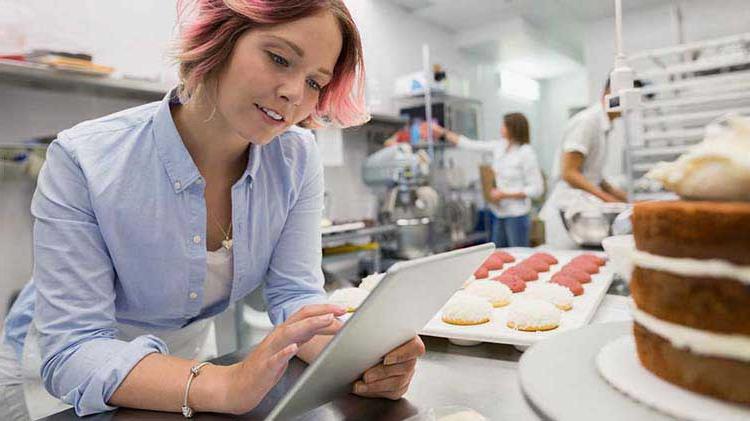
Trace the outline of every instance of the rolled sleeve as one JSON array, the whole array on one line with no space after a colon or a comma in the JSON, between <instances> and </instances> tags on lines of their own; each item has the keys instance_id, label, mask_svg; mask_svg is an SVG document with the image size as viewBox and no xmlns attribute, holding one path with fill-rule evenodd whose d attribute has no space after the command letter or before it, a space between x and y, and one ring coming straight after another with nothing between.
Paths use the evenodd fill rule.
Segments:
<instances>
[{"instance_id":1,"label":"rolled sleeve","mask_svg":"<svg viewBox=\"0 0 750 421\"><path fill-rule=\"evenodd\" d=\"M317 145L310 138L308 157L298 197L288 215L279 240L274 249L263 289L264 297L268 305L268 313L274 326L281 323L305 305L326 302L327 297L323 288L324 280L321 266L322 260L322 252L320 222L322 217L324 189L323 169Z\"/></svg>"},{"instance_id":2,"label":"rolled sleeve","mask_svg":"<svg viewBox=\"0 0 750 421\"><path fill-rule=\"evenodd\" d=\"M591 152L592 144L598 140L598 135L597 128L590 119L584 119L571 126L564 137L562 145L562 152L578 152L586 156Z\"/></svg>"},{"instance_id":3,"label":"rolled sleeve","mask_svg":"<svg viewBox=\"0 0 750 421\"><path fill-rule=\"evenodd\" d=\"M35 260L33 272L36 295L34 322L39 334L39 344L42 358L41 375L46 389L53 395L74 406L77 415L82 416L113 409L106 403L133 367L146 355L153 352L167 353L166 346L158 337L144 336L129 342L116 340L115 297L115 271L93 210L85 176L62 134L48 149L46 163L40 175L31 208L34 218L34 248Z\"/></svg>"}]
</instances>

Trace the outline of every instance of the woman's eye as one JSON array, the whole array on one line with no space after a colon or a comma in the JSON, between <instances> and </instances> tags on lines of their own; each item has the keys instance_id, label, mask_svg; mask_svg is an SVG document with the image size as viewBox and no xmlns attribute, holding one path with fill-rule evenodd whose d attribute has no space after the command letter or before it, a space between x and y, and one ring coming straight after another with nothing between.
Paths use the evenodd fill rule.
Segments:
<instances>
[{"instance_id":1,"label":"woman's eye","mask_svg":"<svg viewBox=\"0 0 750 421\"><path fill-rule=\"evenodd\" d=\"M318 83L315 81L311 79L308 80L308 85L313 89L318 91L322 90L322 86Z\"/></svg>"},{"instance_id":2,"label":"woman's eye","mask_svg":"<svg viewBox=\"0 0 750 421\"><path fill-rule=\"evenodd\" d=\"M270 52L268 53L272 61L279 65L286 67L290 66L289 65L289 62L284 58L276 54Z\"/></svg>"}]
</instances>

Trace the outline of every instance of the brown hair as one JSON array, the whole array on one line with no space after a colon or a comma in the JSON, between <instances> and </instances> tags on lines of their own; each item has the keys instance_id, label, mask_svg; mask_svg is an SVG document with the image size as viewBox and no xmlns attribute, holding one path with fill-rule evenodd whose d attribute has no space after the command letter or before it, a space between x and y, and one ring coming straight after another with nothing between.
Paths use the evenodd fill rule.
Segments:
<instances>
[{"instance_id":1,"label":"brown hair","mask_svg":"<svg viewBox=\"0 0 750 421\"><path fill-rule=\"evenodd\" d=\"M530 142L529 133L529 126L528 121L522 113L508 113L503 116L503 121L508 133L509 140L519 144L527 144Z\"/></svg>"}]
</instances>

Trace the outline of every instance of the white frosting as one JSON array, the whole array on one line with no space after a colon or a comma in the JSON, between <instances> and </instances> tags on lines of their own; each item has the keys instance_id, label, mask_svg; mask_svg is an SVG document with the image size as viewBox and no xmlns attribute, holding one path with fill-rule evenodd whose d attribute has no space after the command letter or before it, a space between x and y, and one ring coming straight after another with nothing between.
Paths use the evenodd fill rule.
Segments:
<instances>
[{"instance_id":1,"label":"white frosting","mask_svg":"<svg viewBox=\"0 0 750 421\"><path fill-rule=\"evenodd\" d=\"M562 309L572 307L574 294L567 288L555 283L530 283L525 290L526 297L538 299L548 302Z\"/></svg>"},{"instance_id":2,"label":"white frosting","mask_svg":"<svg viewBox=\"0 0 750 421\"><path fill-rule=\"evenodd\" d=\"M708 356L720 357L750 362L750 336L735 334L718 333L689 327L665 321L655 317L633 306L633 319L650 331L668 340L674 347L689 350L693 353Z\"/></svg>"},{"instance_id":3,"label":"white frosting","mask_svg":"<svg viewBox=\"0 0 750 421\"><path fill-rule=\"evenodd\" d=\"M384 278L385 274L383 273L376 273L367 276L361 280L359 287L368 291L372 291L380 282Z\"/></svg>"},{"instance_id":4,"label":"white frosting","mask_svg":"<svg viewBox=\"0 0 750 421\"><path fill-rule=\"evenodd\" d=\"M551 326L555 326L559 325L561 316L561 311L554 305L546 301L537 299L520 299L515 301L509 306L507 318L509 322L514 323L517 328L529 328Z\"/></svg>"},{"instance_id":5,"label":"white frosting","mask_svg":"<svg viewBox=\"0 0 750 421\"><path fill-rule=\"evenodd\" d=\"M490 318L493 306L487 300L464 292L460 291L455 293L445 306L442 314L444 318L472 323L479 322Z\"/></svg>"},{"instance_id":6,"label":"white frosting","mask_svg":"<svg viewBox=\"0 0 750 421\"><path fill-rule=\"evenodd\" d=\"M661 162L645 176L660 182L668 189L686 198L709 200L731 200L750 201L750 118L735 117L727 119L727 127L709 126L704 141L693 147L672 163Z\"/></svg>"},{"instance_id":7,"label":"white frosting","mask_svg":"<svg viewBox=\"0 0 750 421\"><path fill-rule=\"evenodd\" d=\"M701 259L668 257L655 255L638 250L634 250L632 255L633 263L638 266L643 268L668 272L680 275L694 277L728 278L736 280L745 284L750 284L750 266L742 266L734 264L725 260L717 259Z\"/></svg>"},{"instance_id":8,"label":"white frosting","mask_svg":"<svg viewBox=\"0 0 750 421\"><path fill-rule=\"evenodd\" d=\"M352 288L344 288L335 290L329 298L330 303L343 307L350 311L356 310L367 297L370 292L364 289L351 287Z\"/></svg>"},{"instance_id":9,"label":"white frosting","mask_svg":"<svg viewBox=\"0 0 750 421\"><path fill-rule=\"evenodd\" d=\"M505 285L497 281L485 280L478 280L467 285L464 291L469 294L474 295L486 299L492 304L506 304L511 301L512 291Z\"/></svg>"}]
</instances>

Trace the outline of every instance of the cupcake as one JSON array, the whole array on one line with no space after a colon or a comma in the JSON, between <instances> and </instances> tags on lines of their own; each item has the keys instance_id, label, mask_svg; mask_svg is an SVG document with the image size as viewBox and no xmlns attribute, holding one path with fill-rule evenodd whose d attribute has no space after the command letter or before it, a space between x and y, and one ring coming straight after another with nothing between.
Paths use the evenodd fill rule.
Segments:
<instances>
[{"instance_id":1,"label":"cupcake","mask_svg":"<svg viewBox=\"0 0 750 421\"><path fill-rule=\"evenodd\" d=\"M520 299L513 302L509 307L507 318L507 326L512 329L531 332L536 331L545 331L554 329L559 326L561 317L561 312L558 308L546 301L535 299Z\"/></svg>"},{"instance_id":2,"label":"cupcake","mask_svg":"<svg viewBox=\"0 0 750 421\"><path fill-rule=\"evenodd\" d=\"M548 302L554 305L561 310L567 311L572 309L573 305L573 299L574 295L567 287L554 283L539 283L535 284L530 284L526 291L526 296L530 298L540 299Z\"/></svg>"},{"instance_id":3,"label":"cupcake","mask_svg":"<svg viewBox=\"0 0 750 421\"><path fill-rule=\"evenodd\" d=\"M369 275L362 279L359 287L368 291L372 291L379 283L383 279L385 275L384 273L376 273Z\"/></svg>"},{"instance_id":4,"label":"cupcake","mask_svg":"<svg viewBox=\"0 0 750 421\"><path fill-rule=\"evenodd\" d=\"M468 285L464 290L466 293L486 299L494 307L502 307L510 304L512 292L509 287L500 282L489 280L479 280Z\"/></svg>"},{"instance_id":5,"label":"cupcake","mask_svg":"<svg viewBox=\"0 0 750 421\"><path fill-rule=\"evenodd\" d=\"M344 308L349 312L354 312L369 295L369 291L365 289L352 287L350 288L344 288L335 290L329 297L329 302Z\"/></svg>"},{"instance_id":6,"label":"cupcake","mask_svg":"<svg viewBox=\"0 0 750 421\"><path fill-rule=\"evenodd\" d=\"M446 323L456 325L477 325L489 322L493 308L487 299L472 295L462 291L459 291L450 299L443 309L442 314L442 320Z\"/></svg>"}]
</instances>

